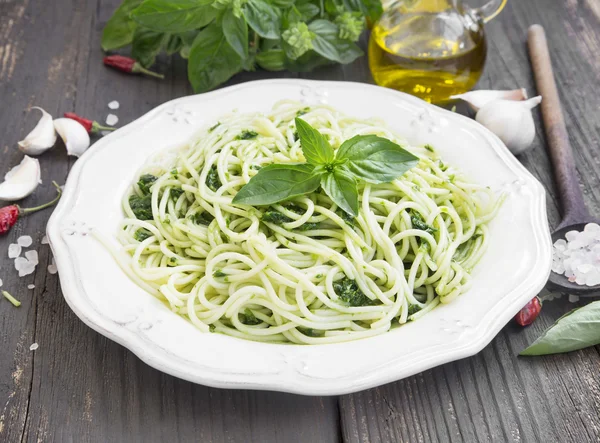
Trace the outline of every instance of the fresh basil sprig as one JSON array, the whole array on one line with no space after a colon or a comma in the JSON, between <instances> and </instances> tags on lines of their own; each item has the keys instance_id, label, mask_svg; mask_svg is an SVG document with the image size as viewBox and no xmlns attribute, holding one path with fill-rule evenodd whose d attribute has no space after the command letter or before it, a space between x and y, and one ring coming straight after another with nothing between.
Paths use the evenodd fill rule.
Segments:
<instances>
[{"instance_id":1,"label":"fresh basil sprig","mask_svg":"<svg viewBox=\"0 0 600 443\"><path fill-rule=\"evenodd\" d=\"M520 355L529 356L543 355L561 353L573 351L600 344L600 301L596 301L585 306L571 311L557 320L557 322L532 344L520 353Z\"/></svg>"},{"instance_id":2,"label":"fresh basil sprig","mask_svg":"<svg viewBox=\"0 0 600 443\"><path fill-rule=\"evenodd\" d=\"M195 91L199 93L215 88L242 70L253 71L258 67L271 71L290 70L304 72L331 63L351 63L364 53L356 43L365 27L367 19L374 23L382 13L381 0L147 0L124 0L103 29L102 48L108 51L131 45L133 57L146 68L154 63L158 54L164 52L168 55L178 52L188 61L188 77Z\"/></svg>"},{"instance_id":3,"label":"fresh basil sprig","mask_svg":"<svg viewBox=\"0 0 600 443\"><path fill-rule=\"evenodd\" d=\"M356 136L344 142L336 153L325 136L302 119L296 118L295 122L303 153L308 162L303 164L274 164L263 168L234 196L233 203L251 205L270 205L294 197L316 191L320 187L338 207L350 215L357 216L359 211L358 190L358 182L363 181L375 184L389 182L397 178L418 163L419 158L387 139L373 135Z\"/></svg>"}]
</instances>

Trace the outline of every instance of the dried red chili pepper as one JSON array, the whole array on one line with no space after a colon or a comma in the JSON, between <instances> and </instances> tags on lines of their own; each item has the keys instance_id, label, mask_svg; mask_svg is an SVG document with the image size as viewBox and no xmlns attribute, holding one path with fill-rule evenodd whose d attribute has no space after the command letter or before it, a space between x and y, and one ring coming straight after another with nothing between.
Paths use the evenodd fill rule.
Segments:
<instances>
[{"instance_id":1,"label":"dried red chili pepper","mask_svg":"<svg viewBox=\"0 0 600 443\"><path fill-rule=\"evenodd\" d=\"M542 305L540 299L536 296L524 306L514 318L517 324L521 326L526 326L531 324L538 316L541 311Z\"/></svg>"},{"instance_id":2,"label":"dried red chili pepper","mask_svg":"<svg viewBox=\"0 0 600 443\"><path fill-rule=\"evenodd\" d=\"M142 74L155 77L157 78L164 79L164 75L156 73L152 71L146 69L138 62L134 59L125 56L119 55L112 55L104 57L103 61L105 65L122 71L127 73Z\"/></svg>"},{"instance_id":3,"label":"dried red chili pepper","mask_svg":"<svg viewBox=\"0 0 600 443\"><path fill-rule=\"evenodd\" d=\"M19 217L28 214L47 208L55 204L60 199L62 192L59 186L55 181L53 183L57 190L58 194L54 200L40 206L32 208L22 208L17 205L12 205L0 208L0 235L5 234L15 225Z\"/></svg>"},{"instance_id":4,"label":"dried red chili pepper","mask_svg":"<svg viewBox=\"0 0 600 443\"><path fill-rule=\"evenodd\" d=\"M86 129L88 133L93 134L97 133L101 131L113 131L117 128L112 127L102 126L98 122L94 121L81 117L74 113L66 112L68 113L64 113L64 117L67 118L72 119L80 123Z\"/></svg>"}]
</instances>

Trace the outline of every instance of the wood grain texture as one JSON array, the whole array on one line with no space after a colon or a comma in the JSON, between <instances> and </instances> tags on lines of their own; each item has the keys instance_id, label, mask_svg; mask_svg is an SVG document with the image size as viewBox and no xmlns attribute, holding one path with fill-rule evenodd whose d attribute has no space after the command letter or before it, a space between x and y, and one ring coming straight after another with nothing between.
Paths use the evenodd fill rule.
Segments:
<instances>
[{"instance_id":1,"label":"wood grain texture","mask_svg":"<svg viewBox=\"0 0 600 443\"><path fill-rule=\"evenodd\" d=\"M477 356L430 370L397 383L339 398L303 397L278 393L211 389L182 381L150 368L125 349L92 331L74 315L62 297L57 276L45 272L51 258L48 246L39 246L50 210L23 219L8 235L0 238L0 276L6 288L24 303L19 309L0 299L0 442L133 442L194 441L217 442L318 442L357 441L456 442L514 441L575 442L600 441L600 350L593 348L564 356L525 359L514 356L571 306L566 300L547 302L541 318L525 331L509 324L489 346ZM71 110L101 121L109 112L106 104L115 98L121 102L119 126L128 123L162 102L192 93L186 78L185 62L176 58L159 58L157 69L167 75L167 81L128 76L104 68L100 63L99 33L119 0L0 0L0 177L22 158L15 145L35 124L35 116L25 111L32 105L40 105L56 116ZM512 1L500 17L489 25L490 46L488 66L479 86L485 88L534 87L525 45L525 29L539 19L547 29L569 134L588 207L596 215L600 214L599 129L597 116L600 100L594 90L600 79L600 7L597 0L568 0L550 3L546 0ZM22 204L29 207L52 197L51 179L64 182L71 164L61 144L41 157L43 185ZM555 226L558 219L557 199L537 112L538 136L534 148L520 159L547 187L550 222ZM32 235L41 255L36 274L19 280L6 254L7 246L23 234ZM329 67L299 77L372 82L365 57L351 65ZM227 84L296 74L255 72L238 75ZM40 343L37 352L28 351L33 342Z\"/></svg>"}]
</instances>

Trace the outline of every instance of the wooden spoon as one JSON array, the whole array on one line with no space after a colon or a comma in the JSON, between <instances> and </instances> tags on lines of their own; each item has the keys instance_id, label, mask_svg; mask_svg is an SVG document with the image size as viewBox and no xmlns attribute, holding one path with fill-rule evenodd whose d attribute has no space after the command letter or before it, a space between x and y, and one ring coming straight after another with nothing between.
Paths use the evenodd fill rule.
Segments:
<instances>
[{"instance_id":1,"label":"wooden spoon","mask_svg":"<svg viewBox=\"0 0 600 443\"><path fill-rule=\"evenodd\" d=\"M528 31L528 46L538 92L543 98L541 106L544 125L549 148L550 157L562 206L562 220L552 235L553 243L560 239L564 239L566 233L573 230L581 232L587 223L597 223L596 219L590 215L585 205L579 184L572 149L570 144L552 68L551 61L544 29L539 25L532 25ZM547 286L549 290L584 296L600 296L600 285L594 286L579 285L568 281L566 276L551 272Z\"/></svg>"}]
</instances>

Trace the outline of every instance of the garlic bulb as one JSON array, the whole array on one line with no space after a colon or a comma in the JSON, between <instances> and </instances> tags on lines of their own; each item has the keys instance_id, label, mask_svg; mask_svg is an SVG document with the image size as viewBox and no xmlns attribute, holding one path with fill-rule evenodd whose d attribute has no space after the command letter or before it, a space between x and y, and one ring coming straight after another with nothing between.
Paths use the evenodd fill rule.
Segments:
<instances>
[{"instance_id":1,"label":"garlic bulb","mask_svg":"<svg viewBox=\"0 0 600 443\"><path fill-rule=\"evenodd\" d=\"M519 154L526 150L532 143L535 136L535 125L531 111L535 107L542 101L542 97L538 96L525 101L496 100L489 103L479 110L476 116L476 121L480 123L499 137L514 155Z\"/></svg>"},{"instance_id":2,"label":"garlic bulb","mask_svg":"<svg viewBox=\"0 0 600 443\"><path fill-rule=\"evenodd\" d=\"M0 184L0 201L15 201L20 200L31 194L41 182L41 173L39 161L28 156L25 156L21 163L9 170L5 176L5 181Z\"/></svg>"},{"instance_id":3,"label":"garlic bulb","mask_svg":"<svg viewBox=\"0 0 600 443\"><path fill-rule=\"evenodd\" d=\"M19 149L24 153L28 155L39 155L54 146L57 138L52 119L52 116L43 109L39 107L34 107L31 109L36 109L42 112L42 116L33 130L28 134L24 140L18 142Z\"/></svg>"},{"instance_id":4,"label":"garlic bulb","mask_svg":"<svg viewBox=\"0 0 600 443\"><path fill-rule=\"evenodd\" d=\"M54 121L54 127L64 142L67 150L68 155L79 157L87 150L90 145L90 137L85 127L75 120L68 118L60 118L55 120Z\"/></svg>"},{"instance_id":5,"label":"garlic bulb","mask_svg":"<svg viewBox=\"0 0 600 443\"><path fill-rule=\"evenodd\" d=\"M528 98L527 91L523 88L519 89L513 90L478 90L472 91L462 94L451 96L450 99L460 99L467 102L470 106L476 112L488 103L492 101L501 99L504 100L509 100L520 101Z\"/></svg>"}]
</instances>

